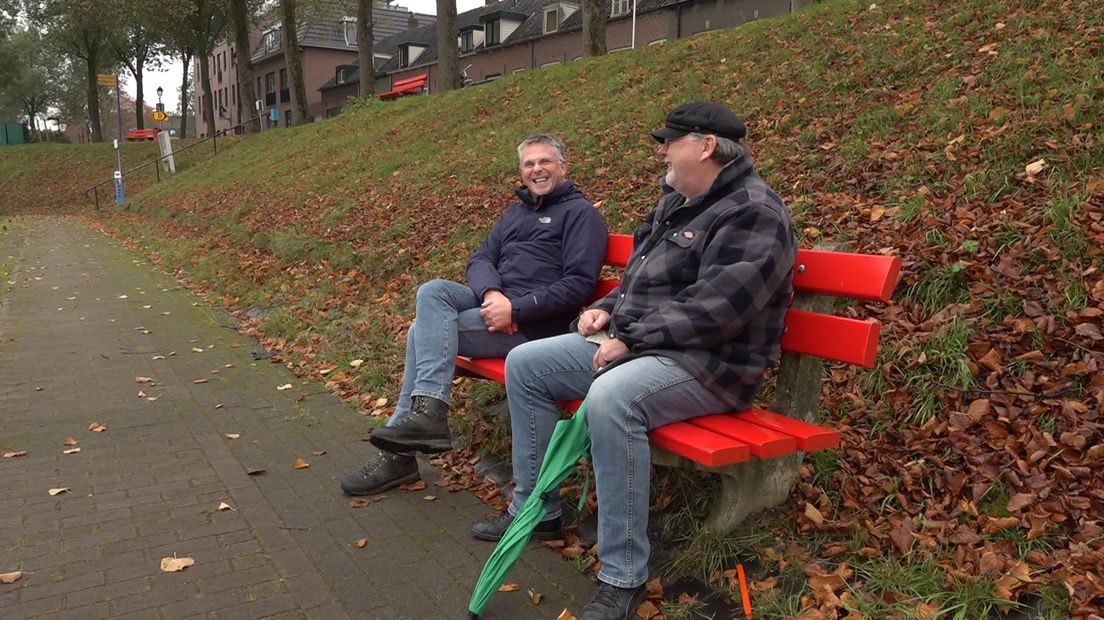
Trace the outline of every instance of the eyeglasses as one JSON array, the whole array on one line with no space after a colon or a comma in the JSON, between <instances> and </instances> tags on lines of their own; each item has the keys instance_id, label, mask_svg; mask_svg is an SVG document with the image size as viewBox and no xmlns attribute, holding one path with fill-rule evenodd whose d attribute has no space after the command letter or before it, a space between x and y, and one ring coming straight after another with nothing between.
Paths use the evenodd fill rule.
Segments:
<instances>
[{"instance_id":1,"label":"eyeglasses","mask_svg":"<svg viewBox=\"0 0 1104 620\"><path fill-rule=\"evenodd\" d=\"M554 166L563 162L563 160L545 159L540 159L535 161L529 160L525 161L521 165L522 170L532 170L539 166L542 169Z\"/></svg>"}]
</instances>

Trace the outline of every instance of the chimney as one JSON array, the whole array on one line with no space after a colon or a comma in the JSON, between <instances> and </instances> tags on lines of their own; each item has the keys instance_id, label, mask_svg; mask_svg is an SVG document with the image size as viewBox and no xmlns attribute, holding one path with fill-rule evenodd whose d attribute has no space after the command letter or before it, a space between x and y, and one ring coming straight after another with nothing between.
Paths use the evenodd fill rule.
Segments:
<instances>
[{"instance_id":1,"label":"chimney","mask_svg":"<svg viewBox=\"0 0 1104 620\"><path fill-rule=\"evenodd\" d=\"M418 22L413 12L408 13L408 29L412 29L418 27Z\"/></svg>"}]
</instances>

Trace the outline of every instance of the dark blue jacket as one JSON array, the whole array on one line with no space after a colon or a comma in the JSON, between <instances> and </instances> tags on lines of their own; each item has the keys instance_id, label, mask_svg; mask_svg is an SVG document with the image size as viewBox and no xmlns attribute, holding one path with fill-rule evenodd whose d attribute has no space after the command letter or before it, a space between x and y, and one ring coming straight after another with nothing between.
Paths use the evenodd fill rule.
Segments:
<instances>
[{"instance_id":1,"label":"dark blue jacket","mask_svg":"<svg viewBox=\"0 0 1104 620\"><path fill-rule=\"evenodd\" d=\"M497 221L490 233L468 261L467 276L469 285L480 298L489 289L498 289L510 299L513 309L513 318L522 333L531 339L564 333L581 308L590 300L602 265L608 236L608 231L602 217L590 202L576 189L571 181L565 181L549 194L534 198L525 187L516 192L521 201L510 205Z\"/></svg>"}]
</instances>

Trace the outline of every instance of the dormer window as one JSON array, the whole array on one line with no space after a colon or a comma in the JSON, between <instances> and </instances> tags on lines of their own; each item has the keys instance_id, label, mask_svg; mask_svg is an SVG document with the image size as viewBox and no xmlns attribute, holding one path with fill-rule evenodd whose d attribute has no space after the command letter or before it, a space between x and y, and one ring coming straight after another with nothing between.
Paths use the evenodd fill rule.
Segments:
<instances>
[{"instance_id":1,"label":"dormer window","mask_svg":"<svg viewBox=\"0 0 1104 620\"><path fill-rule=\"evenodd\" d=\"M494 20L486 23L485 30L485 40L487 46L499 45L501 42L501 20Z\"/></svg>"},{"instance_id":2,"label":"dormer window","mask_svg":"<svg viewBox=\"0 0 1104 620\"><path fill-rule=\"evenodd\" d=\"M410 43L399 45L400 68L412 66L427 48L423 46Z\"/></svg>"},{"instance_id":3,"label":"dormer window","mask_svg":"<svg viewBox=\"0 0 1104 620\"><path fill-rule=\"evenodd\" d=\"M281 31L278 26L263 33L262 40L263 48L266 53L277 51L281 48Z\"/></svg>"},{"instance_id":4,"label":"dormer window","mask_svg":"<svg viewBox=\"0 0 1104 620\"><path fill-rule=\"evenodd\" d=\"M628 14L631 10L632 4L631 0L612 0L611 7L611 17L617 17Z\"/></svg>"},{"instance_id":5,"label":"dormer window","mask_svg":"<svg viewBox=\"0 0 1104 620\"><path fill-rule=\"evenodd\" d=\"M345 17L341 19L341 24L344 35L345 45L352 47L356 47L357 43L357 23L355 18L351 17Z\"/></svg>"},{"instance_id":6,"label":"dormer window","mask_svg":"<svg viewBox=\"0 0 1104 620\"><path fill-rule=\"evenodd\" d=\"M545 7L544 11L543 30L544 34L554 33L558 31L565 20L577 10L578 6L567 3L559 3Z\"/></svg>"},{"instance_id":7,"label":"dormer window","mask_svg":"<svg viewBox=\"0 0 1104 620\"><path fill-rule=\"evenodd\" d=\"M484 32L482 27L476 26L469 26L459 32L459 49L460 53L470 53L475 51L476 47L484 41Z\"/></svg>"}]
</instances>

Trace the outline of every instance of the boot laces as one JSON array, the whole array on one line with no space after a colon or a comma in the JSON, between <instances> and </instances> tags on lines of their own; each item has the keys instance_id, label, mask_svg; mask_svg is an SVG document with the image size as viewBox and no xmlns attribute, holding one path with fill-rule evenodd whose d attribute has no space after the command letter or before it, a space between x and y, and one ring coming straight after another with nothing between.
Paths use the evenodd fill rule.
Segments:
<instances>
[{"instance_id":1,"label":"boot laces","mask_svg":"<svg viewBox=\"0 0 1104 620\"><path fill-rule=\"evenodd\" d=\"M600 582L598 590L588 606L589 607L599 607L605 609L616 609L621 605L622 591L623 590L605 582Z\"/></svg>"}]
</instances>

